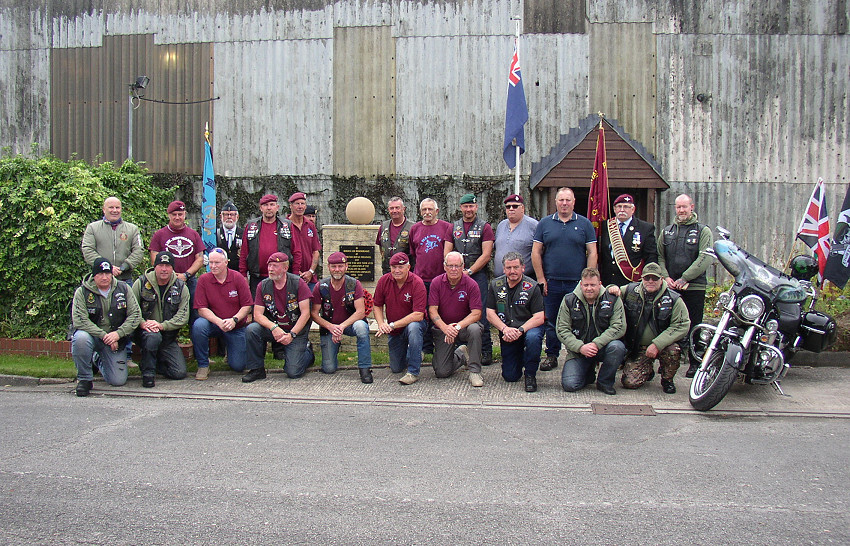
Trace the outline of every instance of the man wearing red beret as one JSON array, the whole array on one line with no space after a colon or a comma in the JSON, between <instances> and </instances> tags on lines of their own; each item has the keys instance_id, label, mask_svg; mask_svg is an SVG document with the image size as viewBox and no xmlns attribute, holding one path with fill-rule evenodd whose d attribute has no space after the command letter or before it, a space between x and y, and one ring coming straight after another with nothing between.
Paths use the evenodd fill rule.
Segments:
<instances>
[{"instance_id":1,"label":"man wearing red beret","mask_svg":"<svg viewBox=\"0 0 850 546\"><path fill-rule=\"evenodd\" d=\"M599 253L599 268L603 285L614 284L618 286L640 281L643 265L657 261L655 226L633 216L636 210L634 197L629 194L622 194L616 198L613 205L615 217L608 220L600 232Z\"/></svg>"}]
</instances>

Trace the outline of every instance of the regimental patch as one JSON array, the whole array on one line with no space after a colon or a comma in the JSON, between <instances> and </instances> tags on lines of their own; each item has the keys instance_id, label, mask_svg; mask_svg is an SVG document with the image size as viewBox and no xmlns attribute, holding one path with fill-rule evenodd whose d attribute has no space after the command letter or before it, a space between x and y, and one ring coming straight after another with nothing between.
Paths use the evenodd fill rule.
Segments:
<instances>
[{"instance_id":1,"label":"regimental patch","mask_svg":"<svg viewBox=\"0 0 850 546\"><path fill-rule=\"evenodd\" d=\"M246 238L250 240L256 237L259 231L257 224L251 224L246 231Z\"/></svg>"},{"instance_id":2,"label":"regimental patch","mask_svg":"<svg viewBox=\"0 0 850 546\"><path fill-rule=\"evenodd\" d=\"M238 291L236 290L230 290L228 293L228 297L230 298L234 298L238 297Z\"/></svg>"},{"instance_id":3,"label":"regimental patch","mask_svg":"<svg viewBox=\"0 0 850 546\"><path fill-rule=\"evenodd\" d=\"M453 237L459 239L462 237L463 237L463 232L460 228L456 228L453 232Z\"/></svg>"},{"instance_id":4,"label":"regimental patch","mask_svg":"<svg viewBox=\"0 0 850 546\"><path fill-rule=\"evenodd\" d=\"M411 294L409 293L405 293L403 296L403 300L406 302L410 302L412 298Z\"/></svg>"},{"instance_id":5,"label":"regimental patch","mask_svg":"<svg viewBox=\"0 0 850 546\"><path fill-rule=\"evenodd\" d=\"M88 304L92 304L95 302L95 298L93 293L89 292L87 296L87 302Z\"/></svg>"},{"instance_id":6,"label":"regimental patch","mask_svg":"<svg viewBox=\"0 0 850 546\"><path fill-rule=\"evenodd\" d=\"M503 300L506 298L507 294L507 292L505 288L502 288L502 290L496 294L498 298Z\"/></svg>"},{"instance_id":7,"label":"regimental patch","mask_svg":"<svg viewBox=\"0 0 850 546\"><path fill-rule=\"evenodd\" d=\"M174 236L167 240L165 244L166 250L170 251L175 258L184 258L190 256L194 253L194 244L189 238L182 236Z\"/></svg>"},{"instance_id":8,"label":"regimental patch","mask_svg":"<svg viewBox=\"0 0 850 546\"><path fill-rule=\"evenodd\" d=\"M295 311L298 307L297 295L293 294L288 294L287 311L287 312L291 312Z\"/></svg>"},{"instance_id":9,"label":"regimental patch","mask_svg":"<svg viewBox=\"0 0 850 546\"><path fill-rule=\"evenodd\" d=\"M267 302L271 302L272 300L272 295L270 294L264 294L263 296L263 300Z\"/></svg>"},{"instance_id":10,"label":"regimental patch","mask_svg":"<svg viewBox=\"0 0 850 546\"><path fill-rule=\"evenodd\" d=\"M120 240L125 241L129 238L128 237L127 234L122 232L119 237Z\"/></svg>"},{"instance_id":11,"label":"regimental patch","mask_svg":"<svg viewBox=\"0 0 850 546\"><path fill-rule=\"evenodd\" d=\"M152 285L148 279L145 283L145 287L147 290L151 290L152 289Z\"/></svg>"},{"instance_id":12,"label":"regimental patch","mask_svg":"<svg viewBox=\"0 0 850 546\"><path fill-rule=\"evenodd\" d=\"M409 232L405 230L400 233L400 237L407 237L409 234Z\"/></svg>"},{"instance_id":13,"label":"regimental patch","mask_svg":"<svg viewBox=\"0 0 850 546\"><path fill-rule=\"evenodd\" d=\"M531 283L527 281L523 281L522 288L522 290L529 290L532 288L532 284Z\"/></svg>"},{"instance_id":14,"label":"regimental patch","mask_svg":"<svg viewBox=\"0 0 850 546\"><path fill-rule=\"evenodd\" d=\"M612 308L614 303L610 301L603 298L600 302L600 311L603 310L607 310Z\"/></svg>"},{"instance_id":15,"label":"regimental patch","mask_svg":"<svg viewBox=\"0 0 850 546\"><path fill-rule=\"evenodd\" d=\"M312 229L313 228L308 227L307 232L307 236L310 237L314 237L314 233Z\"/></svg>"},{"instance_id":16,"label":"regimental patch","mask_svg":"<svg viewBox=\"0 0 850 546\"><path fill-rule=\"evenodd\" d=\"M473 238L480 238L482 234L482 230L470 230L467 234L468 237Z\"/></svg>"},{"instance_id":17,"label":"regimental patch","mask_svg":"<svg viewBox=\"0 0 850 546\"><path fill-rule=\"evenodd\" d=\"M457 293L457 297L458 301L466 301L468 295L466 291L461 290Z\"/></svg>"}]
</instances>

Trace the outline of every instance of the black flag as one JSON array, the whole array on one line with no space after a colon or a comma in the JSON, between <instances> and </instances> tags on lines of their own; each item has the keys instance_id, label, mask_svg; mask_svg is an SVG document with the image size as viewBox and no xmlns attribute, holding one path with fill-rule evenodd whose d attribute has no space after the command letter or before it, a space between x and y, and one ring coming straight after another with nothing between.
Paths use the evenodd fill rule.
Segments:
<instances>
[{"instance_id":1,"label":"black flag","mask_svg":"<svg viewBox=\"0 0 850 546\"><path fill-rule=\"evenodd\" d=\"M850 278L850 185L843 202L841 211L836 224L831 247L824 272L824 278L842 289Z\"/></svg>"}]
</instances>

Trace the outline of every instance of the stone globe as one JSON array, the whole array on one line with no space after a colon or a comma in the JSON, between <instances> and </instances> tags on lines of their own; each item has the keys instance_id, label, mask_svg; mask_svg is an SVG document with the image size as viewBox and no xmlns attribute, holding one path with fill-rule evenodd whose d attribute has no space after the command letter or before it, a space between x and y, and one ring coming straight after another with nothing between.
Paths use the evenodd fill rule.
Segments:
<instances>
[{"instance_id":1,"label":"stone globe","mask_svg":"<svg viewBox=\"0 0 850 546\"><path fill-rule=\"evenodd\" d=\"M373 221L375 214L375 208L373 203L368 199L364 197L356 197L349 202L346 207L346 216L351 223L357 225L365 225L370 223Z\"/></svg>"}]
</instances>

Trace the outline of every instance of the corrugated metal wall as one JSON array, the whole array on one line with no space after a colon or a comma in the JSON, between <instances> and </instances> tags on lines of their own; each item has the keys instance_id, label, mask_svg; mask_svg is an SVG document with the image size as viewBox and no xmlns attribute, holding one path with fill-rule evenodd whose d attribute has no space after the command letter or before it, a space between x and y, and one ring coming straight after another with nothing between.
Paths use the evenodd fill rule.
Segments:
<instances>
[{"instance_id":1,"label":"corrugated metal wall","mask_svg":"<svg viewBox=\"0 0 850 546\"><path fill-rule=\"evenodd\" d=\"M507 71L516 15L523 15L522 67L531 118L527 126L523 174L580 120L599 109L619 120L630 134L655 154L671 186L658 208L662 223L671 220L671 202L680 191L694 192L698 208L712 224L740 222L756 253L769 256L779 235L793 232L817 175L827 179L830 208L836 211L848 182L848 68L850 56L847 0L768 1L714 0L190 0L180 4L139 0L131 5L104 0L32 1L3 0L0 16L0 145L26 151L32 139L45 143L53 122L57 153L70 153L72 145L88 153L121 154L126 148L126 84L145 70L152 79L148 97L186 99L220 94L213 130L217 169L232 176L288 175L321 188L336 173L368 177L395 171L401 182L451 176L459 180L510 178L501 156ZM200 171L200 146L195 146L209 109L155 118L166 109L145 103L137 112L137 129L163 145L148 161L152 169ZM155 52L193 61L182 81L176 72L157 75ZM775 231L752 230L753 209L772 212ZM376 109L362 109L356 97L375 97ZM140 40L142 65L126 45ZM137 158L150 145L136 140ZM50 90L64 98L53 104Z\"/></svg>"},{"instance_id":2,"label":"corrugated metal wall","mask_svg":"<svg viewBox=\"0 0 850 546\"><path fill-rule=\"evenodd\" d=\"M334 36L334 61L333 153L334 173L343 176L365 176L373 179L380 175L387 176L395 174L395 118L396 111L395 90L395 43L388 26L369 26L365 27L341 27L336 29Z\"/></svg>"},{"instance_id":3,"label":"corrugated metal wall","mask_svg":"<svg viewBox=\"0 0 850 546\"><path fill-rule=\"evenodd\" d=\"M210 98L212 91L212 44L178 44L154 46L152 34L126 36L104 36L101 47L53 49L51 67L51 150L59 157L77 156L91 161L99 155L103 161L121 162L128 157L128 139L133 138L133 158L144 162L154 172L197 172L203 163L203 132L206 121L212 123L211 103L190 103ZM146 98L177 104L170 104L141 101L134 101L132 136L129 132L128 86L143 74L152 79L146 89L139 91Z\"/></svg>"}]
</instances>

